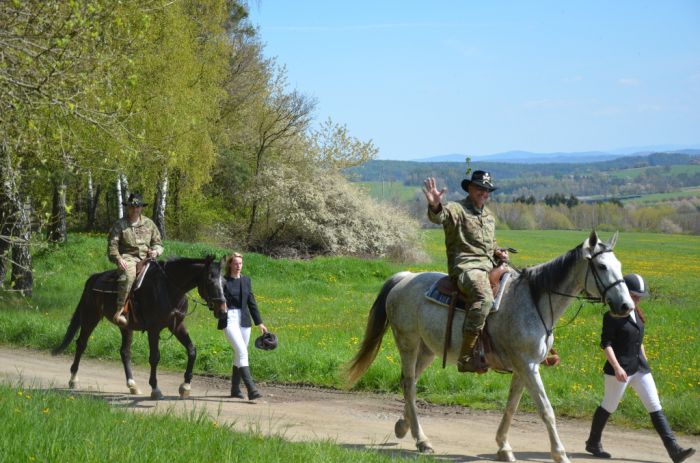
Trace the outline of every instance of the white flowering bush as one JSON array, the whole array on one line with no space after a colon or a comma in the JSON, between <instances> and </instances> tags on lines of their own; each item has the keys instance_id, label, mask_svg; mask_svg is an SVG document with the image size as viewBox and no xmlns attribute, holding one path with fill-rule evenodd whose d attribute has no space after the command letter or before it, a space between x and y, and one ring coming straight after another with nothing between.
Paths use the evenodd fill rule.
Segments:
<instances>
[{"instance_id":1,"label":"white flowering bush","mask_svg":"<svg viewBox=\"0 0 700 463\"><path fill-rule=\"evenodd\" d=\"M284 256L325 255L402 256L416 255L411 250L418 247L418 224L401 210L393 206L375 202L334 170L315 168L305 164L301 166L280 165L268 168L259 176L257 185L249 191L248 195L256 195L258 207L248 245L254 250L268 254Z\"/></svg>"}]
</instances>

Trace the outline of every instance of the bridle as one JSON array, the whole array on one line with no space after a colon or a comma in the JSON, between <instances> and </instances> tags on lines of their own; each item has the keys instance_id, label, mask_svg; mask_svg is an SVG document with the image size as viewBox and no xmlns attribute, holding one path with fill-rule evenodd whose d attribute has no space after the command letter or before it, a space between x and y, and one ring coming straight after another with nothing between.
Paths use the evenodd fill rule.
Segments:
<instances>
[{"instance_id":1,"label":"bridle","mask_svg":"<svg viewBox=\"0 0 700 463\"><path fill-rule=\"evenodd\" d=\"M562 293L551 289L547 290L550 310L550 319L554 320L552 300L550 295L555 294L584 301L598 302L605 305L605 297L608 291L619 284L624 284L624 279L618 279L606 287L595 268L594 259L602 254L609 252L613 252L611 248L606 247L602 250L592 254L588 260L588 264L584 280L584 284L583 291L587 294L584 296ZM592 296L587 289L589 274L592 274L599 296ZM554 327L548 328L547 327L537 303L535 303L538 315L542 323L548 338L553 333ZM577 317L584 304L581 303L574 317L565 324L558 328L562 328L572 323Z\"/></svg>"},{"instance_id":2,"label":"bridle","mask_svg":"<svg viewBox=\"0 0 700 463\"><path fill-rule=\"evenodd\" d=\"M225 303L225 297L211 297L209 289L209 284L205 284L202 292L198 284L197 287L209 310L213 310L216 308L216 304L220 304ZM173 283L169 278L163 267L168 264L165 262L163 266L157 265L157 266L163 275L167 284L173 287L184 294L186 298L193 302L196 305L205 305L198 300L188 295L188 291L185 291ZM205 266L205 270L208 272L208 266Z\"/></svg>"},{"instance_id":3,"label":"bridle","mask_svg":"<svg viewBox=\"0 0 700 463\"><path fill-rule=\"evenodd\" d=\"M592 274L598 291L600 295L598 301L604 304L606 295L609 290L618 285L624 283L624 279L619 279L613 282L609 285L605 286L595 268L593 261L597 256L608 252L612 252L612 248L606 248L594 254L593 254L589 260L588 267L584 282L584 291L586 291L591 299L596 299L589 294L586 288L589 273Z\"/></svg>"}]
</instances>

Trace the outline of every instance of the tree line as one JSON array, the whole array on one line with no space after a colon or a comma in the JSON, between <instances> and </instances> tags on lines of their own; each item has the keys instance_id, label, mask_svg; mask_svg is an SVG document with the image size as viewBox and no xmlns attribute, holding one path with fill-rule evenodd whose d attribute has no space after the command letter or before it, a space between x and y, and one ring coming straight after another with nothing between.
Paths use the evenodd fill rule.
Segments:
<instances>
[{"instance_id":1,"label":"tree line","mask_svg":"<svg viewBox=\"0 0 700 463\"><path fill-rule=\"evenodd\" d=\"M265 55L262 40L248 18L247 4L233 0L76 0L27 0L0 2L0 285L11 266L10 287L31 294L32 282L31 245L66 241L69 229L103 232L124 213L122 203L130 192L140 192L152 206L151 214L163 237L214 242L221 245L282 255L345 253L384 255L412 240L415 224L404 215L368 199L345 180L340 171L375 158L377 150L373 143L352 137L345 125L329 120L314 125L315 100L289 87L284 67Z\"/></svg>"},{"instance_id":2,"label":"tree line","mask_svg":"<svg viewBox=\"0 0 700 463\"><path fill-rule=\"evenodd\" d=\"M628 156L613 160L583 164L561 163L539 164L522 164L487 162L472 163L472 168L490 171L499 188L491 197L495 200L506 202L519 198L531 196L540 201L547 195L562 192L579 197L604 194L610 197L615 197L639 194L672 192L684 187L700 185L700 170L691 168L686 172L674 173L670 167L676 165L697 166L700 162L700 155L681 153L655 153L643 156ZM347 170L346 175L353 180L369 182L397 181L410 186L420 186L428 175L436 177L440 185L446 186L449 192L461 192L460 184L465 175L465 164L450 162L422 162L374 160ZM633 178L616 174L626 169L640 169L639 173Z\"/></svg>"}]
</instances>

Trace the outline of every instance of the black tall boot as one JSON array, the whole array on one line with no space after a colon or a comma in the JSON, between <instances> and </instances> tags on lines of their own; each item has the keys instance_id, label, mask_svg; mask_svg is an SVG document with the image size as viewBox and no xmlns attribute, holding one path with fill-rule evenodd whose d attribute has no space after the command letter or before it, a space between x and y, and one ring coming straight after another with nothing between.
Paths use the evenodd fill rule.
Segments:
<instances>
[{"instance_id":1,"label":"black tall boot","mask_svg":"<svg viewBox=\"0 0 700 463\"><path fill-rule=\"evenodd\" d=\"M610 413L599 405L594 413L592 421L590 434L585 447L586 451L600 458L610 458L612 455L604 450L601 442L602 432L608 420Z\"/></svg>"},{"instance_id":2,"label":"black tall boot","mask_svg":"<svg viewBox=\"0 0 700 463\"><path fill-rule=\"evenodd\" d=\"M695 449L693 448L683 449L677 442L666 417L662 410L660 410L649 414L655 429L661 438L668 453L674 463L679 463L684 461L695 453Z\"/></svg>"},{"instance_id":3,"label":"black tall boot","mask_svg":"<svg viewBox=\"0 0 700 463\"><path fill-rule=\"evenodd\" d=\"M257 389L254 381L251 374L250 369L247 365L246 367L240 367L239 370L243 381L247 389L248 393L248 400L254 400L263 396Z\"/></svg>"},{"instance_id":4,"label":"black tall boot","mask_svg":"<svg viewBox=\"0 0 700 463\"><path fill-rule=\"evenodd\" d=\"M232 371L231 382L231 386L230 397L241 399L245 398L240 389L240 383L242 378L240 369L234 365Z\"/></svg>"}]
</instances>

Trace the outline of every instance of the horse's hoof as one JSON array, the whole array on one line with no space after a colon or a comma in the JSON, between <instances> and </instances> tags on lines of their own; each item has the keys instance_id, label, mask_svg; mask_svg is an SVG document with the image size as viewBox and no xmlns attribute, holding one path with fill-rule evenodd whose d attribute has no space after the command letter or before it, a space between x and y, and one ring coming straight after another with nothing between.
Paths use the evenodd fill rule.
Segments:
<instances>
[{"instance_id":1,"label":"horse's hoof","mask_svg":"<svg viewBox=\"0 0 700 463\"><path fill-rule=\"evenodd\" d=\"M499 450L497 454L497 459L498 461L507 462L512 462L516 461L516 460L512 451L508 450Z\"/></svg>"},{"instance_id":2,"label":"horse's hoof","mask_svg":"<svg viewBox=\"0 0 700 463\"><path fill-rule=\"evenodd\" d=\"M69 381L69 389L78 389L79 387L79 381L70 379L72 380Z\"/></svg>"},{"instance_id":3,"label":"horse's hoof","mask_svg":"<svg viewBox=\"0 0 700 463\"><path fill-rule=\"evenodd\" d=\"M163 398L163 395L161 391L160 390L156 388L157 389L153 389L150 396L152 400L159 400Z\"/></svg>"},{"instance_id":4,"label":"horse's hoof","mask_svg":"<svg viewBox=\"0 0 700 463\"><path fill-rule=\"evenodd\" d=\"M130 392L130 394L135 395L140 395L141 393L133 379L129 379L127 382L127 386Z\"/></svg>"},{"instance_id":5,"label":"horse's hoof","mask_svg":"<svg viewBox=\"0 0 700 463\"><path fill-rule=\"evenodd\" d=\"M407 421L402 418L395 423L395 436L400 439L404 437L407 433L410 428L410 427Z\"/></svg>"},{"instance_id":6,"label":"horse's hoof","mask_svg":"<svg viewBox=\"0 0 700 463\"><path fill-rule=\"evenodd\" d=\"M190 383L182 383L179 388L179 393L181 398L188 398L190 395L191 388Z\"/></svg>"},{"instance_id":7,"label":"horse's hoof","mask_svg":"<svg viewBox=\"0 0 700 463\"><path fill-rule=\"evenodd\" d=\"M420 442L416 444L418 451L422 454L433 454L434 450L431 444L427 441L423 442Z\"/></svg>"}]
</instances>

